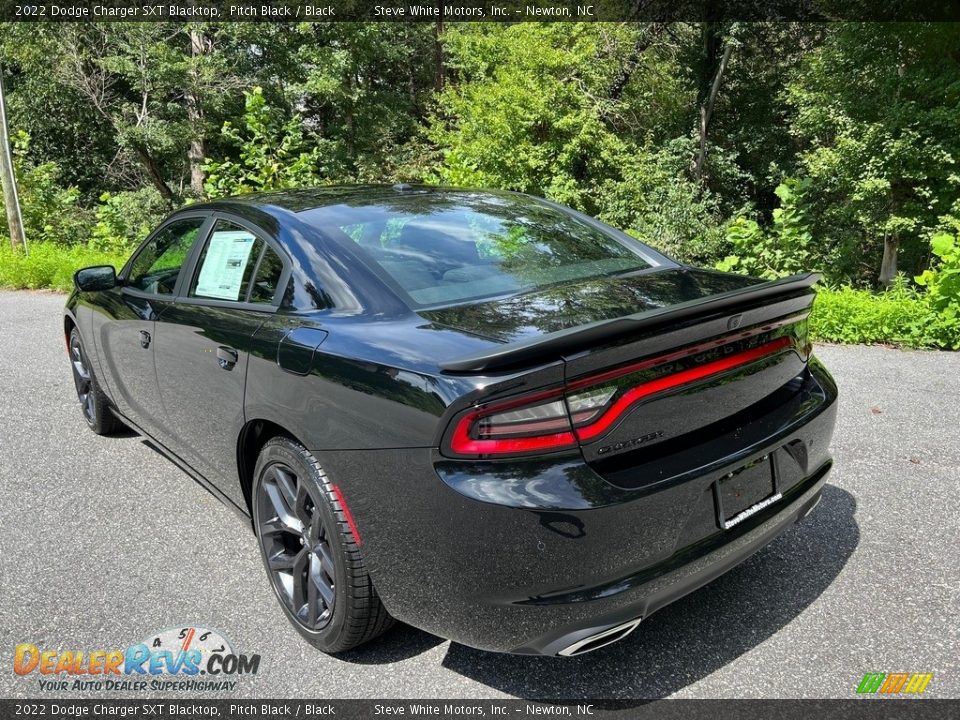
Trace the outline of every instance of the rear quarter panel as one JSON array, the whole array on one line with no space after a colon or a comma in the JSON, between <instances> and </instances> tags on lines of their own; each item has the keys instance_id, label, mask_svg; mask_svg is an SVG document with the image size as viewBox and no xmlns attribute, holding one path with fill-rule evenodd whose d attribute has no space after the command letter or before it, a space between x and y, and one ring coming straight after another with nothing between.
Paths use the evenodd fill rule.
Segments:
<instances>
[{"instance_id":1,"label":"rear quarter panel","mask_svg":"<svg viewBox=\"0 0 960 720\"><path fill-rule=\"evenodd\" d=\"M245 407L246 420L265 419L284 427L312 451L329 451L384 448L424 448L436 445L439 421L452 401L476 388L472 381L438 375L433 357L446 357L455 348L486 346L487 341L472 339L458 332L424 327L428 324L415 317L390 320L278 314L264 323L251 340ZM277 351L280 341L295 328L311 327L328 333L314 352L306 375L289 372L278 365Z\"/></svg>"}]
</instances>

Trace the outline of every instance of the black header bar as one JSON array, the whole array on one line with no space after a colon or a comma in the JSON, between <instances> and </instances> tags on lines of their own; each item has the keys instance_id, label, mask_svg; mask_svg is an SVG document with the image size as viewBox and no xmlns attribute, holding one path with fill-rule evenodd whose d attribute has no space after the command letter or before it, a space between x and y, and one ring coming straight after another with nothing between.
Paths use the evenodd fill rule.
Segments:
<instances>
[{"instance_id":1,"label":"black header bar","mask_svg":"<svg viewBox=\"0 0 960 720\"><path fill-rule=\"evenodd\" d=\"M466 0L407 2L398 0L165 0L0 0L0 21L15 22L213 21L220 22L384 22L477 22L627 21L644 22L707 21L960 21L960 0Z\"/></svg>"},{"instance_id":2,"label":"black header bar","mask_svg":"<svg viewBox=\"0 0 960 720\"><path fill-rule=\"evenodd\" d=\"M175 699L74 699L67 697L52 699L0 700L0 716L6 720L46 718L50 720L116 718L157 720L161 718L220 718L226 720L253 718L324 720L331 718L374 720L378 718L410 717L461 720L465 718L521 718L557 716L578 720L714 720L719 717L735 720L808 720L814 716L842 720L935 720L958 716L959 700L906 699L896 696L887 699L863 700L718 700L602 701L580 700L561 702L510 699L498 700L307 700L249 699L213 700L190 697Z\"/></svg>"}]
</instances>

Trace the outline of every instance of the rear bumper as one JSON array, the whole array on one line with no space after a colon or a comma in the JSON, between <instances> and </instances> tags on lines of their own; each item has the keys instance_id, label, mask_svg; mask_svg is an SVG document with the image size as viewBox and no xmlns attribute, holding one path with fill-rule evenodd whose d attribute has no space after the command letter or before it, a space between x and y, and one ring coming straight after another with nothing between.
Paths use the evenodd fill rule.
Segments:
<instances>
[{"instance_id":1,"label":"rear bumper","mask_svg":"<svg viewBox=\"0 0 960 720\"><path fill-rule=\"evenodd\" d=\"M360 530L365 561L387 609L398 619L435 634L476 648L507 652L554 655L592 635L651 613L714 579L766 545L816 506L831 463L827 448L834 428L836 389L828 373L816 361L811 363L809 394L764 440L691 472L628 489L618 487L593 472L579 454L525 463L455 463L428 449L317 453L326 470L344 492ZM723 530L714 495L714 483L733 470L771 454L779 458L782 497Z\"/></svg>"},{"instance_id":2,"label":"rear bumper","mask_svg":"<svg viewBox=\"0 0 960 720\"><path fill-rule=\"evenodd\" d=\"M645 619L658 610L712 581L770 543L785 530L810 513L819 501L830 468L828 464L795 490L774 515L739 534L735 539L718 538L707 547L688 550L673 557L667 562L626 578L611 586L592 591L597 601L589 604L597 614L586 620L555 628L511 651L515 653L555 655L585 639L628 621Z\"/></svg>"}]
</instances>

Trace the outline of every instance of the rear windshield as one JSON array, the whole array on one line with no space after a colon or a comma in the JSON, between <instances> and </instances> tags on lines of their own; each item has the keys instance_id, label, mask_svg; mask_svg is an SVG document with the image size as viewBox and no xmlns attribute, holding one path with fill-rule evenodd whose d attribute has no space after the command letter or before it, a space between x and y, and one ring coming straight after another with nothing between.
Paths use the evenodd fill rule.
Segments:
<instances>
[{"instance_id":1,"label":"rear windshield","mask_svg":"<svg viewBox=\"0 0 960 720\"><path fill-rule=\"evenodd\" d=\"M640 249L619 240L562 211L529 198L469 193L429 194L355 206L339 205L306 212L307 220L329 234L344 235L361 247L370 263L406 294L413 307L450 305L533 290L560 283L627 273L652 267L657 262Z\"/></svg>"}]
</instances>

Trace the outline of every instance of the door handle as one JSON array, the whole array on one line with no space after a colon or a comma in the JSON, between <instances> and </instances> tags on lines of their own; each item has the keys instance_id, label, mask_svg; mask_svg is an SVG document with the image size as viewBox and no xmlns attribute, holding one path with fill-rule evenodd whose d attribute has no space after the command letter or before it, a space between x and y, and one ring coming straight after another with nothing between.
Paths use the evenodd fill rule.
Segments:
<instances>
[{"instance_id":1,"label":"door handle","mask_svg":"<svg viewBox=\"0 0 960 720\"><path fill-rule=\"evenodd\" d=\"M149 332L144 330L139 330L139 338L141 347L145 349L149 347L151 340L151 336Z\"/></svg>"},{"instance_id":2,"label":"door handle","mask_svg":"<svg viewBox=\"0 0 960 720\"><path fill-rule=\"evenodd\" d=\"M238 353L235 349L223 346L217 348L216 354L218 363L221 369L228 370L232 370L238 360Z\"/></svg>"}]
</instances>

